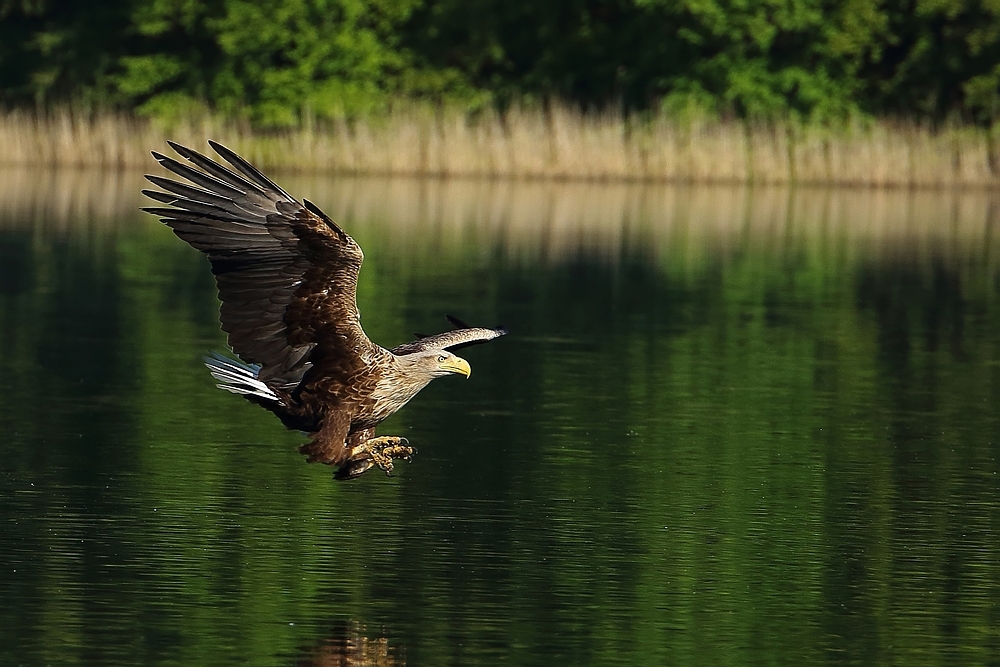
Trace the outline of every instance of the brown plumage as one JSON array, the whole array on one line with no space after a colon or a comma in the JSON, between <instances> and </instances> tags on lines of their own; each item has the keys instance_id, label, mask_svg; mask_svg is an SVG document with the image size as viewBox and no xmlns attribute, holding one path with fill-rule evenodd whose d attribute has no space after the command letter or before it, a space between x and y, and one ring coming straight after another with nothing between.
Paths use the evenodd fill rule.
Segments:
<instances>
[{"instance_id":1,"label":"brown plumage","mask_svg":"<svg viewBox=\"0 0 1000 667\"><path fill-rule=\"evenodd\" d=\"M409 458L413 452L402 437L374 437L375 426L400 408L434 378L453 373L470 375L469 363L447 351L487 341L507 333L504 328L475 328L449 316L455 330L415 340L388 350L372 342L363 331L356 302L357 279L364 253L352 238L308 200L298 202L238 155L213 141L209 143L229 167L171 141L169 145L193 167L153 151L159 164L192 184L151 175L145 177L163 191L143 190L143 194L167 206L143 208L172 228L176 235L208 256L220 291L222 329L227 332L229 345L243 363L217 355L205 360L219 387L241 395L273 412L288 427L310 433L311 441L299 449L312 461L338 466L337 479L355 478L375 464L390 472L394 458Z\"/></svg>"}]
</instances>

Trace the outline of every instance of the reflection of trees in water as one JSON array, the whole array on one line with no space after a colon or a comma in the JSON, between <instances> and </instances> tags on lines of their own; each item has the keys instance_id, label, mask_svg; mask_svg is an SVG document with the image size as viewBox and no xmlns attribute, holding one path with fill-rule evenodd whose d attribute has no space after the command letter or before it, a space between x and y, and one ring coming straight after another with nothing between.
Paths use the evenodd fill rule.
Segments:
<instances>
[{"instance_id":1,"label":"reflection of trees in water","mask_svg":"<svg viewBox=\"0 0 1000 667\"><path fill-rule=\"evenodd\" d=\"M274 178L291 194L313 200L373 250L371 234L416 255L430 254L436 262L441 250L459 252L470 244L498 248L507 255L555 262L582 255L615 263L624 251L654 256L676 264L681 256L687 261L719 249L741 252L750 244L778 252L801 247L871 246L884 254L925 258L935 253L950 257L974 251L987 255L996 242L992 233L1000 196L987 190L933 190L703 186L539 180L368 178L277 173ZM126 228L145 217L136 211L142 204L140 191L146 184L140 171L2 169L0 173L0 230L40 227L63 235ZM159 172L150 158L148 171Z\"/></svg>"},{"instance_id":2,"label":"reflection of trees in water","mask_svg":"<svg viewBox=\"0 0 1000 667\"><path fill-rule=\"evenodd\" d=\"M405 664L384 636L369 637L365 628L355 622L343 621L335 624L326 636L315 645L302 651L295 662L297 667L391 667Z\"/></svg>"}]
</instances>

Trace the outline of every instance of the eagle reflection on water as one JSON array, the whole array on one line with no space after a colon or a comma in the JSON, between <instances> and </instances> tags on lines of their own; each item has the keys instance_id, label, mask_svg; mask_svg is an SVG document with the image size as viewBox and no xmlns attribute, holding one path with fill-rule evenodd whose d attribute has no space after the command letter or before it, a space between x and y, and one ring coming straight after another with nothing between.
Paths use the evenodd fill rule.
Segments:
<instances>
[{"instance_id":1,"label":"eagle reflection on water","mask_svg":"<svg viewBox=\"0 0 1000 667\"><path fill-rule=\"evenodd\" d=\"M405 661L397 653L384 636L369 638L365 633L365 629L356 623L344 621L336 624L324 639L317 644L300 652L295 663L296 667L393 667L405 665Z\"/></svg>"},{"instance_id":2,"label":"eagle reflection on water","mask_svg":"<svg viewBox=\"0 0 1000 667\"><path fill-rule=\"evenodd\" d=\"M356 302L357 281L363 258L361 247L342 229L309 200L297 201L240 156L216 142L208 142L228 166L173 142L168 144L193 167L154 151L153 156L161 166L190 183L148 174L146 178L162 190L143 190L144 195L164 205L142 209L157 216L182 239L208 256L220 292L222 329L228 334L228 343L239 360L214 355L205 362L221 388L240 395L275 414L287 428L307 432L312 440L299 448L309 461L338 466L335 479L353 479L376 465L388 474L396 459L410 460L415 452L403 436L375 436L375 427L410 401L430 380L452 374L471 376L471 366L452 351L505 335L506 329L473 327L449 316L454 329L387 349L372 342L363 331Z\"/></svg>"}]
</instances>

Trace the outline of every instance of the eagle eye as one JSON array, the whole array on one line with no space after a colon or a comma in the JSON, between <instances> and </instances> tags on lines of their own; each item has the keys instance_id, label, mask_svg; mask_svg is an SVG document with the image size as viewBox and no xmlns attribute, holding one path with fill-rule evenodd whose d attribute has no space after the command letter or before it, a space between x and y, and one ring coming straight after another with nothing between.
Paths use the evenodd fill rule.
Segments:
<instances>
[{"instance_id":1,"label":"eagle eye","mask_svg":"<svg viewBox=\"0 0 1000 667\"><path fill-rule=\"evenodd\" d=\"M446 358L446 356L444 355L440 355L437 359L438 362L444 362Z\"/></svg>"}]
</instances>

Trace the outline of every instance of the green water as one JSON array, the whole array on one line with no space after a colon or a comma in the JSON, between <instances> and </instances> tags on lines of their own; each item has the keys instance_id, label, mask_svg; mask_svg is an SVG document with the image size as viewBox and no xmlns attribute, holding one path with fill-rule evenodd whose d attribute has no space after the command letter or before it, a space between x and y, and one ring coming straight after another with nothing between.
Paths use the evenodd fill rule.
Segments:
<instances>
[{"instance_id":1,"label":"green water","mask_svg":"<svg viewBox=\"0 0 1000 667\"><path fill-rule=\"evenodd\" d=\"M385 346L446 328L445 312L482 325L506 324L510 337L465 351L473 377L439 379L380 430L408 437L420 454L391 479L376 471L345 484L294 452L301 439L259 408L215 388L199 357L224 345L208 263L152 219L136 212L138 180L101 177L80 188L48 174L0 195L0 665L206 665L401 664L414 665L1000 665L1000 240L994 238L995 206L987 195L695 191L601 186L465 185L285 179L286 189L313 197L339 219L366 250L358 296L367 332Z\"/></svg>"}]
</instances>

